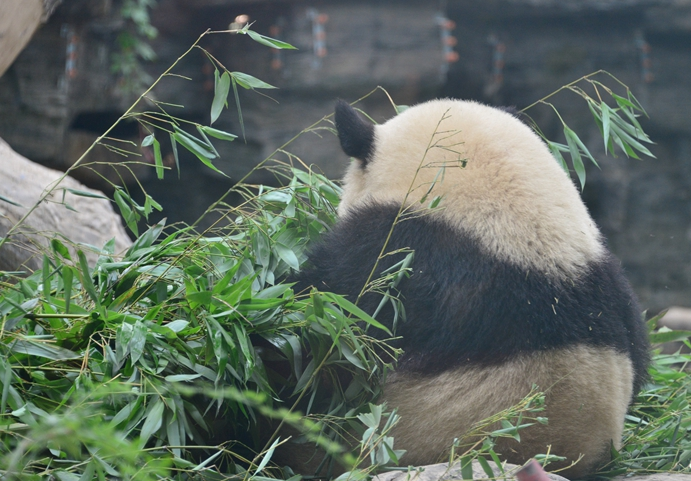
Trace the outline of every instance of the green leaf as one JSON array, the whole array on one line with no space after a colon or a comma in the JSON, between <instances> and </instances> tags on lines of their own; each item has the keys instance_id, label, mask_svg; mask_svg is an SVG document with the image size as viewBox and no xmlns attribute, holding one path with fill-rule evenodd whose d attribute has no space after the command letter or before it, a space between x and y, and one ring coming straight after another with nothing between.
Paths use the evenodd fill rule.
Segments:
<instances>
[{"instance_id":1,"label":"green leaf","mask_svg":"<svg viewBox=\"0 0 691 481\"><path fill-rule=\"evenodd\" d=\"M89 296L96 305L98 307L100 307L100 300L95 287L87 261L85 255L80 249L77 253L79 259L80 269L80 279L83 287L87 292Z\"/></svg>"},{"instance_id":2,"label":"green leaf","mask_svg":"<svg viewBox=\"0 0 691 481\"><path fill-rule=\"evenodd\" d=\"M64 291L65 313L69 314L70 310L71 296L72 295L73 279L74 274L72 268L68 266L63 265L61 269L62 273L63 283L64 287Z\"/></svg>"},{"instance_id":3,"label":"green leaf","mask_svg":"<svg viewBox=\"0 0 691 481\"><path fill-rule=\"evenodd\" d=\"M230 74L225 70L219 78L219 72L217 68L215 72L214 97L212 102L211 113L211 125L215 122L221 114L223 107L227 105L227 98L229 93L230 81Z\"/></svg>"},{"instance_id":4,"label":"green leaf","mask_svg":"<svg viewBox=\"0 0 691 481\"><path fill-rule=\"evenodd\" d=\"M108 197L103 195L103 194L92 192L75 189L69 188L65 188L65 190L66 190L74 195L83 197L94 198L109 200L110 200Z\"/></svg>"},{"instance_id":5,"label":"green leaf","mask_svg":"<svg viewBox=\"0 0 691 481\"><path fill-rule=\"evenodd\" d=\"M217 155L214 151L213 147L209 145L204 141L192 135L177 127L175 127L174 136L178 143L179 143L198 157L210 160L217 158Z\"/></svg>"},{"instance_id":6,"label":"green leaf","mask_svg":"<svg viewBox=\"0 0 691 481\"><path fill-rule=\"evenodd\" d=\"M130 206L131 202L131 198L119 188L114 191L114 199L128 228L138 237L138 228L137 223L139 216Z\"/></svg>"},{"instance_id":7,"label":"green leaf","mask_svg":"<svg viewBox=\"0 0 691 481\"><path fill-rule=\"evenodd\" d=\"M472 459L473 459L471 455L467 455L460 458L461 470L462 479L465 481L472 481L473 479Z\"/></svg>"},{"instance_id":8,"label":"green leaf","mask_svg":"<svg viewBox=\"0 0 691 481\"><path fill-rule=\"evenodd\" d=\"M46 299L49 304L51 303L51 289L52 289L50 281L51 271L50 261L47 255L43 254L42 271L42 292Z\"/></svg>"},{"instance_id":9,"label":"green leaf","mask_svg":"<svg viewBox=\"0 0 691 481\"><path fill-rule=\"evenodd\" d=\"M274 89L277 88L252 76L241 72L232 72L232 76L235 81L242 87L246 89Z\"/></svg>"},{"instance_id":10,"label":"green leaf","mask_svg":"<svg viewBox=\"0 0 691 481\"><path fill-rule=\"evenodd\" d=\"M637 140L633 138L630 134L621 129L620 126L615 123L611 126L611 130L617 134L621 139L625 145L627 144L645 155L655 159L655 156L644 146ZM639 158L636 154L630 155L637 159ZM631 149L627 149L627 153L629 153Z\"/></svg>"},{"instance_id":11,"label":"green leaf","mask_svg":"<svg viewBox=\"0 0 691 481\"><path fill-rule=\"evenodd\" d=\"M143 250L153 245L155 241L159 238L165 226L166 220L165 218L152 226L138 238L134 242L127 252L126 257L138 256L139 255L138 251Z\"/></svg>"},{"instance_id":12,"label":"green leaf","mask_svg":"<svg viewBox=\"0 0 691 481\"><path fill-rule=\"evenodd\" d=\"M179 320L172 321L164 325L168 328L177 333L182 331L183 330L189 325L189 321L182 319L177 319Z\"/></svg>"},{"instance_id":13,"label":"green leaf","mask_svg":"<svg viewBox=\"0 0 691 481\"><path fill-rule=\"evenodd\" d=\"M238 117L241 128L241 132L244 139L246 139L244 123L238 91L237 87L237 83L234 76L232 78L232 84L236 106L238 113Z\"/></svg>"},{"instance_id":14,"label":"green leaf","mask_svg":"<svg viewBox=\"0 0 691 481\"><path fill-rule=\"evenodd\" d=\"M17 202L10 199L2 195L0 195L0 200L1 200L10 204L14 205L18 207L23 207L22 205Z\"/></svg>"},{"instance_id":15,"label":"green leaf","mask_svg":"<svg viewBox=\"0 0 691 481\"><path fill-rule=\"evenodd\" d=\"M494 473L487 460L482 456L478 456L476 459L489 479L495 479L496 477Z\"/></svg>"},{"instance_id":16,"label":"green leaf","mask_svg":"<svg viewBox=\"0 0 691 481\"><path fill-rule=\"evenodd\" d=\"M155 163L156 173L159 180L164 178L164 169L162 157L160 144L158 140L154 139L153 142L153 147Z\"/></svg>"},{"instance_id":17,"label":"green leaf","mask_svg":"<svg viewBox=\"0 0 691 481\"><path fill-rule=\"evenodd\" d=\"M173 133L169 134L172 149L175 161L177 173L178 173L178 180L180 177L179 155L179 153L178 155L177 144Z\"/></svg>"},{"instance_id":18,"label":"green leaf","mask_svg":"<svg viewBox=\"0 0 691 481\"><path fill-rule=\"evenodd\" d=\"M133 327L132 337L129 344L129 350L132 363L136 363L141 357L144 351L148 329L144 323L138 320L135 323Z\"/></svg>"},{"instance_id":19,"label":"green leaf","mask_svg":"<svg viewBox=\"0 0 691 481\"><path fill-rule=\"evenodd\" d=\"M200 140L183 131L176 128L176 131L173 135L176 141L192 153L203 163L208 167L227 178L227 175L218 169L211 161L217 157L213 150Z\"/></svg>"},{"instance_id":20,"label":"green leaf","mask_svg":"<svg viewBox=\"0 0 691 481\"><path fill-rule=\"evenodd\" d=\"M3 371L2 382L2 393L0 401L0 412L5 413L5 407L6 409L8 395L11 387L12 379L13 372L10 365L6 363L4 359L0 359L0 368L1 366Z\"/></svg>"},{"instance_id":21,"label":"green leaf","mask_svg":"<svg viewBox=\"0 0 691 481\"><path fill-rule=\"evenodd\" d=\"M172 415L168 415L171 419L167 421L166 430L168 444L169 444L174 455L179 458L182 453L180 447L183 442L184 436L181 436L181 431L184 432L184 427L181 426L180 418Z\"/></svg>"},{"instance_id":22,"label":"green leaf","mask_svg":"<svg viewBox=\"0 0 691 481\"><path fill-rule=\"evenodd\" d=\"M613 93L612 92L612 96L620 107L624 109L628 108L643 111L642 106L641 108L640 104L636 105L629 100Z\"/></svg>"},{"instance_id":23,"label":"green leaf","mask_svg":"<svg viewBox=\"0 0 691 481\"><path fill-rule=\"evenodd\" d=\"M575 133L568 127L564 125L564 132L571 157L573 166L579 180L582 190L585 184L585 180L586 176L585 169L577 143L575 140Z\"/></svg>"},{"instance_id":24,"label":"green leaf","mask_svg":"<svg viewBox=\"0 0 691 481\"><path fill-rule=\"evenodd\" d=\"M198 126L198 128L208 135L222 140L231 141L235 140L238 136L236 135L207 126Z\"/></svg>"},{"instance_id":25,"label":"green leaf","mask_svg":"<svg viewBox=\"0 0 691 481\"><path fill-rule=\"evenodd\" d=\"M202 376L200 375L202 374L180 374L176 375L170 375L165 377L166 382L176 382L189 381L194 380Z\"/></svg>"},{"instance_id":26,"label":"green leaf","mask_svg":"<svg viewBox=\"0 0 691 481\"><path fill-rule=\"evenodd\" d=\"M139 442L139 449L143 449L151 436L159 430L162 424L162 417L164 410L164 405L160 398L155 400L153 407L149 410L141 430Z\"/></svg>"},{"instance_id":27,"label":"green leaf","mask_svg":"<svg viewBox=\"0 0 691 481\"><path fill-rule=\"evenodd\" d=\"M271 459L275 449L279 442L280 438L277 438L272 444L269 448L264 455L253 476L255 476L263 470Z\"/></svg>"},{"instance_id":28,"label":"green leaf","mask_svg":"<svg viewBox=\"0 0 691 481\"><path fill-rule=\"evenodd\" d=\"M600 106L602 115L602 133L604 142L605 150L608 151L611 144L610 141L610 109L603 101Z\"/></svg>"},{"instance_id":29,"label":"green leaf","mask_svg":"<svg viewBox=\"0 0 691 481\"><path fill-rule=\"evenodd\" d=\"M256 32L251 30L247 30L246 34L250 36L252 39L261 44L272 48L281 49L295 49L297 48L288 43L262 35Z\"/></svg>"},{"instance_id":30,"label":"green leaf","mask_svg":"<svg viewBox=\"0 0 691 481\"><path fill-rule=\"evenodd\" d=\"M155 137L153 133L148 135L142 140L141 146L143 147L146 147L152 145L155 139Z\"/></svg>"},{"instance_id":31,"label":"green leaf","mask_svg":"<svg viewBox=\"0 0 691 481\"><path fill-rule=\"evenodd\" d=\"M12 352L41 357L55 361L61 360L78 359L82 357L72 351L44 342L31 341L30 339L17 339L11 343L9 350Z\"/></svg>"},{"instance_id":32,"label":"green leaf","mask_svg":"<svg viewBox=\"0 0 691 481\"><path fill-rule=\"evenodd\" d=\"M560 144L551 141L547 141L548 147L550 151L555 159L566 173L568 174L569 170L564 158L561 153L562 149L559 147L564 147L568 152L568 148L562 144Z\"/></svg>"},{"instance_id":33,"label":"green leaf","mask_svg":"<svg viewBox=\"0 0 691 481\"><path fill-rule=\"evenodd\" d=\"M368 314L344 297L331 293L322 293L325 298L358 317L361 320L391 335L390 330L377 321Z\"/></svg>"},{"instance_id":34,"label":"green leaf","mask_svg":"<svg viewBox=\"0 0 691 481\"><path fill-rule=\"evenodd\" d=\"M280 258L294 270L299 270L299 261L293 250L282 244L277 242L274 244L274 248Z\"/></svg>"},{"instance_id":35,"label":"green leaf","mask_svg":"<svg viewBox=\"0 0 691 481\"><path fill-rule=\"evenodd\" d=\"M64 258L64 259L71 260L71 257L68 249L58 238L52 238L51 241L51 247L54 252Z\"/></svg>"},{"instance_id":36,"label":"green leaf","mask_svg":"<svg viewBox=\"0 0 691 481\"><path fill-rule=\"evenodd\" d=\"M202 128L202 126L197 124L196 127L198 131L202 137L204 142L204 145L211 149L216 156L216 157L220 157L219 153Z\"/></svg>"},{"instance_id":37,"label":"green leaf","mask_svg":"<svg viewBox=\"0 0 691 481\"><path fill-rule=\"evenodd\" d=\"M691 331L681 330L670 330L669 328L663 327L655 333L650 333L649 336L650 342L654 344L658 344L683 340L687 339L691 337Z\"/></svg>"}]
</instances>

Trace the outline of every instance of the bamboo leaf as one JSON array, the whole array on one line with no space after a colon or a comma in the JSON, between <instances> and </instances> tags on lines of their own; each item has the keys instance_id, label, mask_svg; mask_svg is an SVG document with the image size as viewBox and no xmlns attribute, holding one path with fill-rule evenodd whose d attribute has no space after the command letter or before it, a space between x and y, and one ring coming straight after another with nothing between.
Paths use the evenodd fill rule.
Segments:
<instances>
[{"instance_id":1,"label":"bamboo leaf","mask_svg":"<svg viewBox=\"0 0 691 481\"><path fill-rule=\"evenodd\" d=\"M460 458L461 470L462 479L465 481L473 481L472 456L467 455Z\"/></svg>"},{"instance_id":2,"label":"bamboo leaf","mask_svg":"<svg viewBox=\"0 0 691 481\"><path fill-rule=\"evenodd\" d=\"M602 132L605 148L606 151L610 150L611 146L610 137L610 108L603 102L601 103L602 121Z\"/></svg>"},{"instance_id":3,"label":"bamboo leaf","mask_svg":"<svg viewBox=\"0 0 691 481\"><path fill-rule=\"evenodd\" d=\"M133 364L140 360L145 348L148 329L144 323L137 319L133 327L132 337L129 343L129 350L131 359Z\"/></svg>"},{"instance_id":4,"label":"bamboo leaf","mask_svg":"<svg viewBox=\"0 0 691 481\"><path fill-rule=\"evenodd\" d=\"M51 247L54 252L64 258L64 259L71 260L71 257L69 251L65 245L57 238L53 238L51 241Z\"/></svg>"},{"instance_id":5,"label":"bamboo leaf","mask_svg":"<svg viewBox=\"0 0 691 481\"><path fill-rule=\"evenodd\" d=\"M128 228L138 237L138 228L137 224L138 218L138 214L134 211L133 211L128 202L131 200L129 196L122 191L122 189L116 189L114 193L114 199Z\"/></svg>"},{"instance_id":6,"label":"bamboo leaf","mask_svg":"<svg viewBox=\"0 0 691 481\"><path fill-rule=\"evenodd\" d=\"M238 136L236 135L207 126L198 126L198 128L208 135L222 140L231 141L235 140Z\"/></svg>"},{"instance_id":7,"label":"bamboo leaf","mask_svg":"<svg viewBox=\"0 0 691 481\"><path fill-rule=\"evenodd\" d=\"M53 361L63 360L78 359L82 356L71 351L45 342L30 341L30 339L17 339L11 343L9 349L11 352L35 356L49 359Z\"/></svg>"},{"instance_id":8,"label":"bamboo leaf","mask_svg":"<svg viewBox=\"0 0 691 481\"><path fill-rule=\"evenodd\" d=\"M263 470L271 459L275 449L279 442L280 438L277 438L272 444L269 448L264 455L253 476L255 476Z\"/></svg>"},{"instance_id":9,"label":"bamboo leaf","mask_svg":"<svg viewBox=\"0 0 691 481\"><path fill-rule=\"evenodd\" d=\"M691 331L681 330L671 330L667 328L663 327L657 332L649 334L650 342L654 344L658 344L683 340L691 338Z\"/></svg>"},{"instance_id":10,"label":"bamboo leaf","mask_svg":"<svg viewBox=\"0 0 691 481\"><path fill-rule=\"evenodd\" d=\"M325 298L358 317L361 320L389 334L392 333L383 325L370 316L368 314L344 297L331 293L322 293Z\"/></svg>"},{"instance_id":11,"label":"bamboo leaf","mask_svg":"<svg viewBox=\"0 0 691 481\"><path fill-rule=\"evenodd\" d=\"M299 261L293 250L282 244L276 242L274 245L274 249L275 249L279 257L294 270L299 270Z\"/></svg>"},{"instance_id":12,"label":"bamboo leaf","mask_svg":"<svg viewBox=\"0 0 691 481\"><path fill-rule=\"evenodd\" d=\"M565 160L561 152L563 147L567 152L569 148L563 145L564 144L559 144L551 141L547 141L547 144L550 151L555 159L566 173L568 174L569 170Z\"/></svg>"},{"instance_id":13,"label":"bamboo leaf","mask_svg":"<svg viewBox=\"0 0 691 481\"><path fill-rule=\"evenodd\" d=\"M486 458L482 456L478 456L476 459L485 473L488 477L488 479L495 479L496 477Z\"/></svg>"},{"instance_id":14,"label":"bamboo leaf","mask_svg":"<svg viewBox=\"0 0 691 481\"><path fill-rule=\"evenodd\" d=\"M80 269L80 279L83 287L87 292L89 296L96 305L98 307L100 307L100 300L98 295L94 284L91 275L89 266L83 251L79 250L77 253L79 259Z\"/></svg>"},{"instance_id":15,"label":"bamboo leaf","mask_svg":"<svg viewBox=\"0 0 691 481\"><path fill-rule=\"evenodd\" d=\"M238 117L241 128L241 131L243 139L246 139L244 123L238 91L237 87L237 83L234 76L232 78L232 85L236 107L238 111Z\"/></svg>"},{"instance_id":16,"label":"bamboo leaf","mask_svg":"<svg viewBox=\"0 0 691 481\"><path fill-rule=\"evenodd\" d=\"M46 299L49 304L51 303L51 291L52 289L50 281L51 272L50 265L50 261L47 255L43 254L42 271L42 292Z\"/></svg>"},{"instance_id":17,"label":"bamboo leaf","mask_svg":"<svg viewBox=\"0 0 691 481\"><path fill-rule=\"evenodd\" d=\"M72 293L73 281L73 277L74 273L71 267L63 265L61 269L63 281L64 291L65 313L69 314L70 310L71 297Z\"/></svg>"},{"instance_id":18,"label":"bamboo leaf","mask_svg":"<svg viewBox=\"0 0 691 481\"><path fill-rule=\"evenodd\" d=\"M81 190L69 188L65 188L65 190L77 196L92 198L96 198L101 199L110 200L108 197L103 195L103 194Z\"/></svg>"},{"instance_id":19,"label":"bamboo leaf","mask_svg":"<svg viewBox=\"0 0 691 481\"><path fill-rule=\"evenodd\" d=\"M171 145L175 161L177 173L178 173L178 180L180 177L179 155L179 153L178 155L177 144L173 133L169 133Z\"/></svg>"},{"instance_id":20,"label":"bamboo leaf","mask_svg":"<svg viewBox=\"0 0 691 481\"><path fill-rule=\"evenodd\" d=\"M139 448L143 449L151 436L159 430L162 424L162 417L164 410L164 405L160 398L155 401L153 406L149 411L141 430L139 442Z\"/></svg>"},{"instance_id":21,"label":"bamboo leaf","mask_svg":"<svg viewBox=\"0 0 691 481\"><path fill-rule=\"evenodd\" d=\"M6 363L4 359L0 359L0 366L3 370L2 385L2 393L0 401L0 412L5 413L5 410L7 403L8 396L11 386L13 372L9 363Z\"/></svg>"},{"instance_id":22,"label":"bamboo leaf","mask_svg":"<svg viewBox=\"0 0 691 481\"><path fill-rule=\"evenodd\" d=\"M204 145L209 147L208 148L217 156L215 157L220 157L219 153L204 131L201 125L196 125L196 127L198 131L202 137L204 142Z\"/></svg>"},{"instance_id":23,"label":"bamboo leaf","mask_svg":"<svg viewBox=\"0 0 691 481\"><path fill-rule=\"evenodd\" d=\"M297 49L293 45L267 36L262 35L256 32L251 30L247 30L246 33L248 35L254 40L259 43L266 46L277 49Z\"/></svg>"},{"instance_id":24,"label":"bamboo leaf","mask_svg":"<svg viewBox=\"0 0 691 481\"><path fill-rule=\"evenodd\" d=\"M0 196L0 200L1 200L8 203L18 207L24 207L21 204L8 198L8 197L1 195Z\"/></svg>"},{"instance_id":25,"label":"bamboo leaf","mask_svg":"<svg viewBox=\"0 0 691 481\"><path fill-rule=\"evenodd\" d=\"M245 73L239 72L234 72L230 75L232 75L233 79L237 84L246 89L275 89L276 87L269 84L257 78Z\"/></svg>"},{"instance_id":26,"label":"bamboo leaf","mask_svg":"<svg viewBox=\"0 0 691 481\"><path fill-rule=\"evenodd\" d=\"M214 94L211 110L211 125L217 120L221 113L224 106L227 106L227 98L229 93L230 81L230 74L225 70L222 75L219 76L219 72L217 68L215 71Z\"/></svg>"},{"instance_id":27,"label":"bamboo leaf","mask_svg":"<svg viewBox=\"0 0 691 481\"><path fill-rule=\"evenodd\" d=\"M202 374L181 374L177 375L170 375L165 377L166 382L178 382L189 381L197 379L202 376L200 375Z\"/></svg>"},{"instance_id":28,"label":"bamboo leaf","mask_svg":"<svg viewBox=\"0 0 691 481\"><path fill-rule=\"evenodd\" d=\"M582 190L585 184L585 179L586 175L584 166L578 146L575 140L575 133L568 127L564 125L564 132L574 168L579 180Z\"/></svg>"},{"instance_id":29,"label":"bamboo leaf","mask_svg":"<svg viewBox=\"0 0 691 481\"><path fill-rule=\"evenodd\" d=\"M155 139L155 138L154 134L149 134L143 139L141 145L142 147L146 147L152 145Z\"/></svg>"},{"instance_id":30,"label":"bamboo leaf","mask_svg":"<svg viewBox=\"0 0 691 481\"><path fill-rule=\"evenodd\" d=\"M153 146L155 165L157 177L159 180L164 178L164 169L162 157L160 144L158 140L154 139L153 142Z\"/></svg>"}]
</instances>

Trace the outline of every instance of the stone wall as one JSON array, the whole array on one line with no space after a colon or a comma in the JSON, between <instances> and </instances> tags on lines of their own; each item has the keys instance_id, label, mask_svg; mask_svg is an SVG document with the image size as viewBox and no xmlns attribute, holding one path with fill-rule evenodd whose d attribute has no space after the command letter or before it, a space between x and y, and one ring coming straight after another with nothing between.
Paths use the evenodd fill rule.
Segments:
<instances>
[{"instance_id":1,"label":"stone wall","mask_svg":"<svg viewBox=\"0 0 691 481\"><path fill-rule=\"evenodd\" d=\"M248 15L256 31L293 43L300 50L276 52L239 35L217 34L203 38L202 45L231 70L246 72L280 88L266 92L272 100L242 89L240 95L246 138L219 147L222 158L217 164L231 179L217 175L187 156L181 159L182 179L170 174L161 182L145 167L135 172L149 192L163 204L169 221L193 221L237 179L303 129L332 111L334 98L356 99L382 84L397 104L409 104L437 96L451 96L522 108L572 80L604 68L629 85L651 115L642 122L657 143L652 149L658 159L641 161L604 156L601 140L585 104L573 95L559 94L553 102L596 155L602 169L589 168L584 197L614 252L620 257L645 307L655 311L672 304L691 306L691 117L691 0L448 0L444 3L411 1L315 1L160 0L151 17L160 34L152 45L159 58L145 68L152 77L158 76L207 29L226 30L238 15ZM111 71L111 58L122 23L117 14L118 0L74 0L64 2L0 80L0 134L22 155L63 170L130 104ZM158 99L186 106L174 112L187 120L207 122L213 93L213 70L202 52L196 49L174 71L191 79L167 78L153 92ZM324 130L300 137L288 150L332 177L339 177L347 162L332 134ZM83 170L81 180L107 191L107 184L99 183L100 174L119 182L122 174L106 167L120 158L103 149L91 159L101 162L98 174ZM529 112L549 137L560 141L560 125L551 109L537 107ZM395 114L387 96L379 90L362 104L379 122ZM233 104L213 126L239 134L240 124ZM135 123L122 125L116 136L139 142L143 134ZM79 54L73 70L66 69L66 51L71 44ZM454 28L444 17L456 23L448 44L442 45L443 28ZM255 175L252 181L275 182L271 175Z\"/></svg>"},{"instance_id":2,"label":"stone wall","mask_svg":"<svg viewBox=\"0 0 691 481\"><path fill-rule=\"evenodd\" d=\"M448 16L457 22L456 34L461 61L452 66L443 94L524 108L567 83L600 69L605 69L629 86L648 112L650 119L642 119L643 126L656 143L651 149L658 159L634 160L621 155L616 158L605 156L601 137L584 102L574 95L563 93L554 98L553 102L569 125L577 131L595 155L602 170L589 166L583 197L613 250L621 260L645 308L658 310L674 304L691 306L691 115L691 4L689 0L673 1L569 1L537 0L489 1L478 7L476 1L456 0L448 3ZM561 125L550 108L535 108L528 112L551 139L562 140ZM498 41L504 45L501 85L493 85L493 59ZM614 88L617 84L600 75L601 80Z\"/></svg>"}]
</instances>

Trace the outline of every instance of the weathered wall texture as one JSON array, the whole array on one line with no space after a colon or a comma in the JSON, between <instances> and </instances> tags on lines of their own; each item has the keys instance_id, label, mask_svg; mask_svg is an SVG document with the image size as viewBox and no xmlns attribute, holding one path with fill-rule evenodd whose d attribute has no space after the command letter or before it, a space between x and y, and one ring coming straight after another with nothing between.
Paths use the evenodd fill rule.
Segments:
<instances>
[{"instance_id":1,"label":"weathered wall texture","mask_svg":"<svg viewBox=\"0 0 691 481\"><path fill-rule=\"evenodd\" d=\"M3 74L30 40L32 35L38 27L43 15L43 4L42 0L3 0L0 4L0 39L2 47L0 50L0 76Z\"/></svg>"},{"instance_id":2,"label":"weathered wall texture","mask_svg":"<svg viewBox=\"0 0 691 481\"><path fill-rule=\"evenodd\" d=\"M629 86L649 113L650 119L642 119L642 124L657 144L651 148L657 159L637 160L605 156L600 135L584 102L572 94L561 94L552 100L568 123L578 132L597 158L602 170L590 166L583 196L613 250L621 260L645 307L654 310L675 304L691 306L691 114L691 2L687 0L673 1L606 1L562 2L547 0L521 1L486 1L480 9L474 1L450 1L448 15L456 21L460 61L453 66L443 92L447 95L469 97L522 108L569 82L599 69L607 70ZM550 108L536 108L529 112L549 137L559 141L561 126ZM487 40L492 37L504 45L501 87L493 86L491 79L494 45ZM615 82L604 82L613 87Z\"/></svg>"},{"instance_id":3,"label":"weathered wall texture","mask_svg":"<svg viewBox=\"0 0 691 481\"><path fill-rule=\"evenodd\" d=\"M603 170L589 169L584 197L614 251L620 257L645 307L655 310L674 304L691 306L691 85L691 0L448 0L442 3L411 1L312 1L160 0L152 16L160 36L152 43L159 59L146 68L155 78L207 29L225 30L238 14L248 14L255 30L291 42L300 50L276 52L251 42L246 36L221 34L206 37L201 44L231 70L249 73L280 88L267 92L276 101L242 90L240 96L247 137L219 147L223 159L217 165L232 177L226 180L187 157L181 159L182 179L170 174L162 183L148 170L137 171L148 191L164 205L169 221L192 221L242 175L307 126L331 112L335 97L353 100L382 84L399 105L439 96L455 96L523 108L570 81L599 69L607 70L629 85L651 115L643 124L655 141L656 160L637 161L624 158L604 158L601 140L585 104L573 95L561 94L553 100L568 123L596 153ZM68 166L129 105L110 69L117 34L123 27L116 14L117 0L72 0L62 5L0 80L0 134L21 154L59 169ZM167 78L153 92L158 99L186 106L174 112L185 119L207 123L213 91L213 69L198 49L181 62L174 72L193 79ZM289 151L333 177L339 177L347 162L331 132L321 131L321 135L307 134L291 144ZM550 108L535 108L529 112L547 135L559 141L561 126ZM394 114L387 96L378 91L362 105L379 122ZM213 126L239 134L240 126L233 104ZM113 135L139 142L142 133L132 122ZM114 163L119 157L102 149L92 160ZM443 17L454 21L453 38L443 47L442 27L453 28ZM66 69L66 50L71 46L78 52L76 65ZM81 179L103 189L96 175L83 171ZM116 171L100 166L99 174L118 181ZM256 175L254 181L273 182L271 175Z\"/></svg>"}]
</instances>

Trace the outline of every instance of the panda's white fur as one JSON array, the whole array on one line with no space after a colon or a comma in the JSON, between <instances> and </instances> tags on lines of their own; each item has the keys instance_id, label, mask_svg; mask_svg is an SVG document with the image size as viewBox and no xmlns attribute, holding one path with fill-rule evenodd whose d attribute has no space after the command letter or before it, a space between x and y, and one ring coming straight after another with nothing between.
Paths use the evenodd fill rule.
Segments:
<instances>
[{"instance_id":1,"label":"panda's white fur","mask_svg":"<svg viewBox=\"0 0 691 481\"><path fill-rule=\"evenodd\" d=\"M506 460L522 463L533 454L551 452L580 462L566 472L569 477L589 474L609 459L610 443L619 446L627 406L643 382L648 359L648 343L637 302L616 261L607 250L572 181L553 158L545 145L529 127L505 111L468 101L436 100L412 107L382 125L372 126L343 101L337 105L336 124L342 147L353 159L345 176L337 226L309 255L309 266L298 275L298 290L311 285L357 298L373 267L379 273L399 259L393 255L378 259L384 244L388 253L407 247L415 251L412 275L398 286L409 318L398 327L404 354L396 371L387 379L382 400L397 408L402 420L393 433L397 447L408 451L403 463L421 465L445 460L454 438L462 438L476 423L520 401L535 385L545 392L547 425L534 425L521 432L521 443L501 438L496 448ZM361 307L372 312L380 298L369 293L360 299ZM432 209L427 206L438 195L442 201ZM383 323L393 324L384 312Z\"/></svg>"},{"instance_id":2,"label":"panda's white fur","mask_svg":"<svg viewBox=\"0 0 691 481\"><path fill-rule=\"evenodd\" d=\"M396 409L402 420L393 432L396 449L407 450L404 463L417 466L430 464L448 459L449 447L454 438L460 438L477 423L520 402L536 386L546 393L546 409L538 415L548 418L548 425L536 424L520 431L521 443L508 438L499 438L495 450L505 459L520 464L536 454L549 452L568 458L568 463L551 464L551 468L567 466L582 457L574 466L560 474L574 479L589 474L609 460L610 443L620 449L624 418L632 396L633 368L628 357L611 349L596 349L587 347L573 348L524 355L497 366L461 367L430 376L398 371L387 379L382 400Z\"/></svg>"},{"instance_id":3,"label":"panda's white fur","mask_svg":"<svg viewBox=\"0 0 691 481\"><path fill-rule=\"evenodd\" d=\"M343 215L356 206L370 201L381 203L388 201L417 203L438 175L440 169L444 168L443 181L437 181L429 199L437 195L444 195L439 213L449 224L461 226L476 235L483 246L492 254L526 268L556 275L576 274L590 261L599 259L603 252L599 231L587 212L574 185L555 161L544 144L530 128L506 112L477 103L448 100L435 100L412 107L402 114L375 128L375 148L372 160L364 171L356 160L346 172L339 214Z\"/></svg>"}]
</instances>

